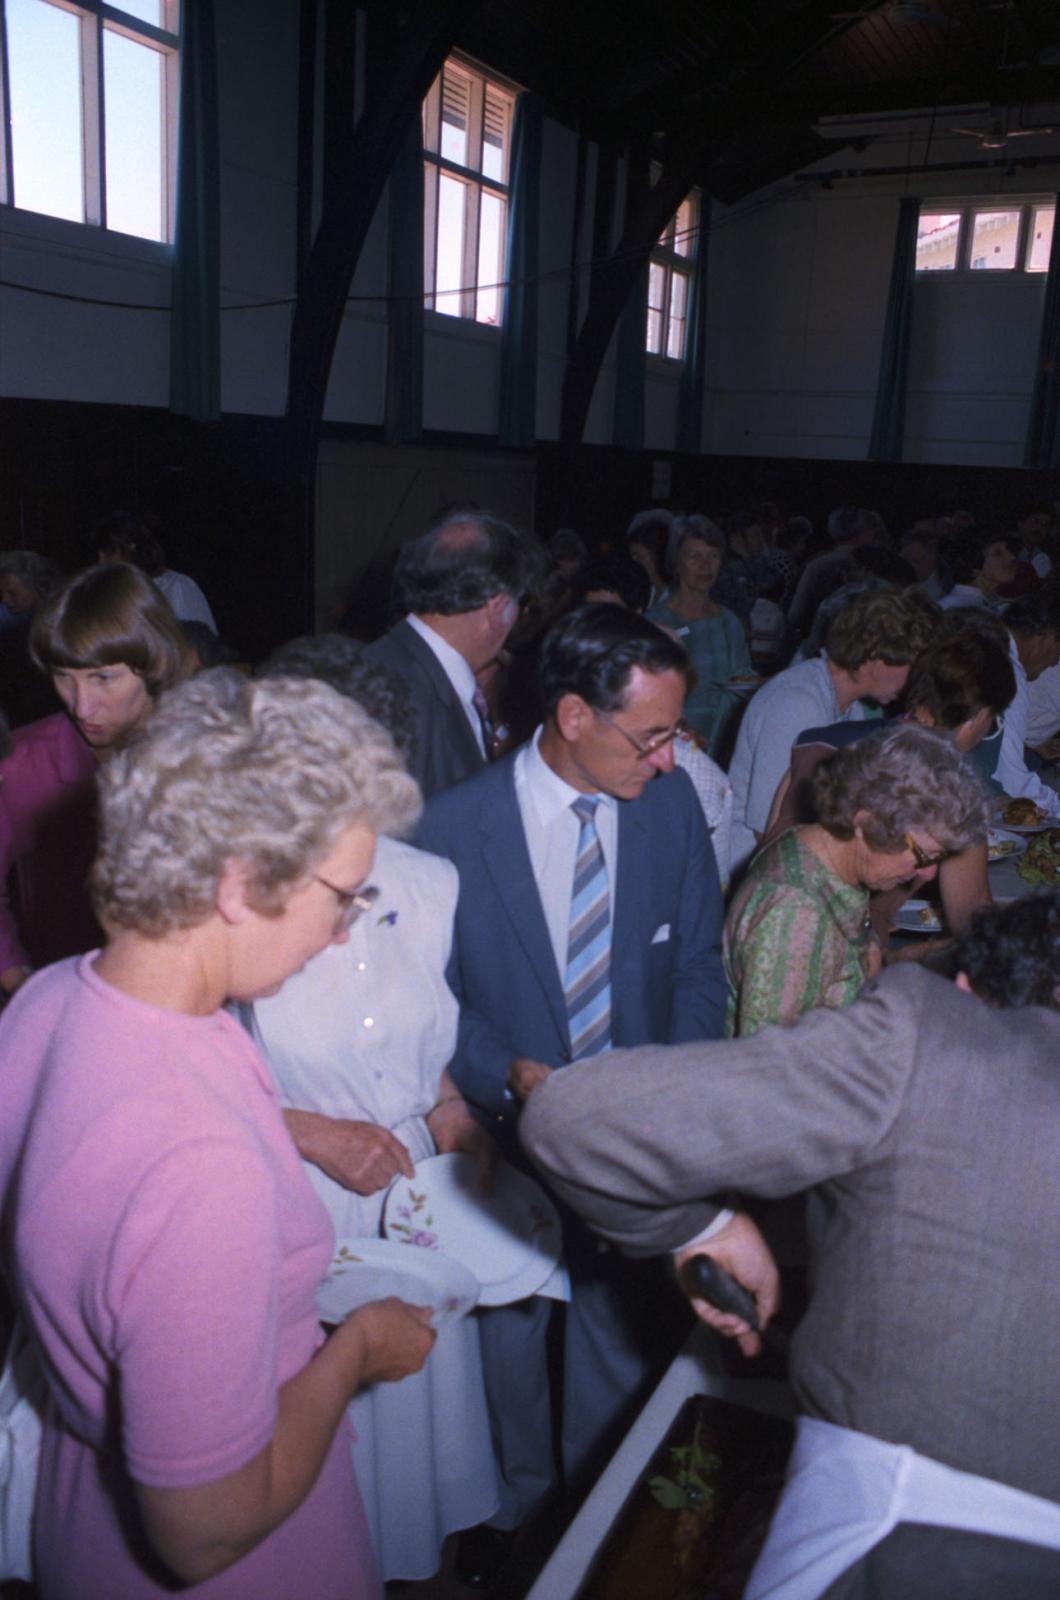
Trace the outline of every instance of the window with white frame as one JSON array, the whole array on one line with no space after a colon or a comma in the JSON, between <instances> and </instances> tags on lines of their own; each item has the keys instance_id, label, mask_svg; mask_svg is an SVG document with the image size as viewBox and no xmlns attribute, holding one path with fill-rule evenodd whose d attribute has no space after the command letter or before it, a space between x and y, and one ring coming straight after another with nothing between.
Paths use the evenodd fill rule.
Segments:
<instances>
[{"instance_id":1,"label":"window with white frame","mask_svg":"<svg viewBox=\"0 0 1060 1600\"><path fill-rule=\"evenodd\" d=\"M646 347L648 352L673 361L681 361L685 358L687 321L699 211L698 196L694 191L684 200L653 249L650 260L646 336Z\"/></svg>"},{"instance_id":2,"label":"window with white frame","mask_svg":"<svg viewBox=\"0 0 1060 1600\"><path fill-rule=\"evenodd\" d=\"M432 86L422 107L425 193L424 268L425 304L431 310L492 325L500 325L505 274L511 131L516 92L459 59L449 59Z\"/></svg>"},{"instance_id":3,"label":"window with white frame","mask_svg":"<svg viewBox=\"0 0 1060 1600\"><path fill-rule=\"evenodd\" d=\"M120 7L95 0L0 0L0 42L2 46L0 199L14 207L158 241L172 237L179 49L179 0L124 0Z\"/></svg>"},{"instance_id":4,"label":"window with white frame","mask_svg":"<svg viewBox=\"0 0 1060 1600\"><path fill-rule=\"evenodd\" d=\"M1043 273L1048 270L1055 217L1055 202L1003 199L950 207L922 205L919 215L915 269L919 272L993 271Z\"/></svg>"}]
</instances>

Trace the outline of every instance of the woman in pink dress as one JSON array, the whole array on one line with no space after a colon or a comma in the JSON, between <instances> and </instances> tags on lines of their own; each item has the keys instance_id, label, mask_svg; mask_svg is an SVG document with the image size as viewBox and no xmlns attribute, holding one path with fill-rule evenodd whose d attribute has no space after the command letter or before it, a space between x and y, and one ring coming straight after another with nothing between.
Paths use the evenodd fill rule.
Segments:
<instances>
[{"instance_id":1,"label":"woman in pink dress","mask_svg":"<svg viewBox=\"0 0 1060 1600\"><path fill-rule=\"evenodd\" d=\"M428 1311L392 1299L361 1308L325 1344L313 1300L334 1246L329 1219L304 1176L259 1052L222 1004L269 995L329 943L344 941L374 856L376 831L403 832L417 820L420 797L387 733L325 685L281 679L254 684L220 669L169 692L145 729L100 772L100 852L92 875L95 909L109 936L103 952L68 960L28 979L0 1025L5 1087L0 1153L8 1273L49 1386L34 1528L35 1580L43 1600L156 1600L187 1584L204 1600L356 1600L379 1593L341 1420L360 1384L397 1379L421 1366L432 1343Z\"/></svg>"},{"instance_id":2,"label":"woman in pink dress","mask_svg":"<svg viewBox=\"0 0 1060 1600\"><path fill-rule=\"evenodd\" d=\"M55 592L39 608L29 640L36 667L49 676L65 710L15 730L9 757L0 764L0 999L15 992L34 968L92 947L100 937L84 888L96 844L95 780L99 764L150 714L156 696L189 674L192 658L174 615L152 583L130 565L87 569Z\"/></svg>"}]
</instances>

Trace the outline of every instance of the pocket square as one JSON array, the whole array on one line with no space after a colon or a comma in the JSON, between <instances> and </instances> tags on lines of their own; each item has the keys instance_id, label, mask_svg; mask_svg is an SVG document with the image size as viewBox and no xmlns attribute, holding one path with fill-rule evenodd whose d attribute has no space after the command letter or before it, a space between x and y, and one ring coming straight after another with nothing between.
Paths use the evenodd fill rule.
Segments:
<instances>
[{"instance_id":1,"label":"pocket square","mask_svg":"<svg viewBox=\"0 0 1060 1600\"><path fill-rule=\"evenodd\" d=\"M651 945L660 944L669 941L670 937L671 927L668 922L659 926L652 938Z\"/></svg>"}]
</instances>

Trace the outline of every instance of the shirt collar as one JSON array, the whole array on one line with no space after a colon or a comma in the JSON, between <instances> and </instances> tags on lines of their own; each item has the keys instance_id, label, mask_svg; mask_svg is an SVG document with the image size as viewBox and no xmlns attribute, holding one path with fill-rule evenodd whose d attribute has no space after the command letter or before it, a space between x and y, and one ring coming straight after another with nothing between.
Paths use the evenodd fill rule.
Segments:
<instances>
[{"instance_id":1,"label":"shirt collar","mask_svg":"<svg viewBox=\"0 0 1060 1600\"><path fill-rule=\"evenodd\" d=\"M460 698L468 704L472 704L476 686L475 675L469 663L452 645L414 614L408 614L405 621L423 640L432 651Z\"/></svg>"},{"instance_id":2,"label":"shirt collar","mask_svg":"<svg viewBox=\"0 0 1060 1600\"><path fill-rule=\"evenodd\" d=\"M608 807L617 807L617 799L600 791L590 797L574 787L556 773L541 755L539 748L543 727L539 725L531 740L520 753L522 760L522 774L527 796L531 801L542 827L548 827L562 814L569 811L576 800L593 797Z\"/></svg>"}]
</instances>

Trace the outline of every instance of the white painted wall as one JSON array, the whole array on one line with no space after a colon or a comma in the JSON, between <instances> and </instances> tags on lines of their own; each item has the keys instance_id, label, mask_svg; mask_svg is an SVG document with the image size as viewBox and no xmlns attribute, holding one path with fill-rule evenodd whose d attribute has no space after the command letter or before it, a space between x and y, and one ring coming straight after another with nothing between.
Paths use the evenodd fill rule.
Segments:
<instances>
[{"instance_id":1,"label":"white painted wall","mask_svg":"<svg viewBox=\"0 0 1060 1600\"><path fill-rule=\"evenodd\" d=\"M787 180L727 211L717 205L710 239L706 448L716 453L864 460L868 449L900 196L907 192L954 205L970 199L1049 198L1060 185L1060 158L1055 165L1011 173L988 171L837 178L831 187ZM1045 274L923 274L915 281L904 456L911 461L1016 466L1021 464L1044 301ZM838 145L836 156L810 170L966 161L977 154L975 142L941 136L929 119L884 127L878 142L862 155Z\"/></svg>"}]
</instances>

